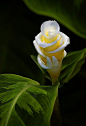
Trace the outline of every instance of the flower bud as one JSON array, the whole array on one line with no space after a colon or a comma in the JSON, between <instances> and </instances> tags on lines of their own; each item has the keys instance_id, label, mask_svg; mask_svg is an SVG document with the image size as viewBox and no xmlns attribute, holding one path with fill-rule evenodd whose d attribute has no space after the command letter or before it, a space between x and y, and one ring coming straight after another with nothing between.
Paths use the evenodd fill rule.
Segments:
<instances>
[{"instance_id":1,"label":"flower bud","mask_svg":"<svg viewBox=\"0 0 86 126\"><path fill-rule=\"evenodd\" d=\"M37 59L39 64L42 68L47 70L50 75L52 79L52 81L54 84L57 80L60 74L62 62L63 59L66 55L67 54L65 50L64 50L67 45L70 44L69 37L63 33L61 31L60 33L60 28L58 23L55 21L48 21L44 22L41 26L41 32L36 36L34 41L33 42L34 45L38 53L38 55Z\"/></svg>"}]
</instances>

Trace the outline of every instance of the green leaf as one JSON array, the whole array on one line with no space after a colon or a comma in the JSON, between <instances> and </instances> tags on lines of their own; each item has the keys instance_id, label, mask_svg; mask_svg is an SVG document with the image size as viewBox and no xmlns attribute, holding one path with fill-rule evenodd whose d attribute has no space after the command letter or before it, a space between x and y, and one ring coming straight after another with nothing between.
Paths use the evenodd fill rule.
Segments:
<instances>
[{"instance_id":1,"label":"green leaf","mask_svg":"<svg viewBox=\"0 0 86 126\"><path fill-rule=\"evenodd\" d=\"M85 14L86 12L86 1L84 0L69 0L71 1L65 0L41 0L43 1L37 0L23 0L27 7L29 8L36 13L42 15L48 16L53 18L60 22L62 24L73 32L81 37L85 38L86 40L86 24L85 26L86 18Z\"/></svg>"},{"instance_id":2,"label":"green leaf","mask_svg":"<svg viewBox=\"0 0 86 126\"><path fill-rule=\"evenodd\" d=\"M57 84L56 84L52 86L40 86L38 82L35 81L28 78L23 77L18 75L10 74L3 74L1 75L0 76L0 126L50 126L50 120L54 105L55 100L57 95L58 88Z\"/></svg>"},{"instance_id":3,"label":"green leaf","mask_svg":"<svg viewBox=\"0 0 86 126\"><path fill-rule=\"evenodd\" d=\"M31 57L33 60L37 65L42 72L46 78L47 78L51 81L52 81L50 76L47 71L40 66L37 60L37 56L31 55Z\"/></svg>"},{"instance_id":4,"label":"green leaf","mask_svg":"<svg viewBox=\"0 0 86 126\"><path fill-rule=\"evenodd\" d=\"M36 54L36 52L33 45L33 41L35 36L37 32L36 26L37 28L37 25L39 29L39 25L36 21L34 24L34 18L33 20L34 14L31 18L32 13L27 9L22 1L17 1L13 0L13 1L10 0L6 2L0 2L0 39L0 74L6 73L10 73L17 74L28 77L37 81L41 83L42 84L44 84L44 77L43 75L33 62L30 57L31 54ZM36 73L35 75L34 70L35 68Z\"/></svg>"},{"instance_id":5,"label":"green leaf","mask_svg":"<svg viewBox=\"0 0 86 126\"><path fill-rule=\"evenodd\" d=\"M64 59L62 63L62 67L61 72L59 79L60 83L61 81L60 87L63 86L64 83L66 83L77 74L80 70L82 65L84 64L86 55L86 47L85 49L78 51L68 53L66 57Z\"/></svg>"}]
</instances>

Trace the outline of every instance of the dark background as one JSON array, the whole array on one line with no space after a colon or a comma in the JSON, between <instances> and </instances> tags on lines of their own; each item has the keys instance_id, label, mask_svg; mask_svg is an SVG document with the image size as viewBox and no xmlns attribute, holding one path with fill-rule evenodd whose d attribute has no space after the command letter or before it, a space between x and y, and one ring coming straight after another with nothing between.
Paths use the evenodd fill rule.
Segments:
<instances>
[{"instance_id":1,"label":"dark background","mask_svg":"<svg viewBox=\"0 0 86 126\"><path fill-rule=\"evenodd\" d=\"M7 0L9 1L3 0L5 1L0 2L0 74L6 73L10 73L17 74L33 79L43 84L49 85L51 83L46 79L45 79L43 75L39 69L35 64L30 57L31 54L37 55L37 53L33 45L33 41L35 37L40 31L40 27L43 22L49 20L54 20L51 18L39 15L37 15L28 9L23 2L24 1L18 0ZM85 63L82 67L81 71L68 83L63 86L63 87L59 89L59 97L61 112L64 126L86 126L86 68ZM80 50L86 47L86 40L76 35L69 30L58 22L60 26L61 31L70 37L70 42L71 44L66 47L66 51L69 52L73 51Z\"/></svg>"}]
</instances>

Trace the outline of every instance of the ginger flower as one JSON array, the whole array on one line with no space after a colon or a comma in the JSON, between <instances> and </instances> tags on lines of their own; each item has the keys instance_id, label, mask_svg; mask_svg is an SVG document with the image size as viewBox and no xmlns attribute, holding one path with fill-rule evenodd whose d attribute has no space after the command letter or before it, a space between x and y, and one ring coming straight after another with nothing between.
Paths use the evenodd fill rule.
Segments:
<instances>
[{"instance_id":1,"label":"ginger flower","mask_svg":"<svg viewBox=\"0 0 86 126\"><path fill-rule=\"evenodd\" d=\"M37 50L38 54L38 55L37 59L39 64L42 68L47 70L50 75L52 79L52 81L54 84L57 80L60 74L62 62L63 59L66 55L67 54L65 50L64 50L66 46L70 43L69 38L68 36L61 32L60 33L60 28L58 23L55 21L45 21L41 26L41 32L36 36L34 41L33 42L34 45L36 50Z\"/></svg>"}]
</instances>

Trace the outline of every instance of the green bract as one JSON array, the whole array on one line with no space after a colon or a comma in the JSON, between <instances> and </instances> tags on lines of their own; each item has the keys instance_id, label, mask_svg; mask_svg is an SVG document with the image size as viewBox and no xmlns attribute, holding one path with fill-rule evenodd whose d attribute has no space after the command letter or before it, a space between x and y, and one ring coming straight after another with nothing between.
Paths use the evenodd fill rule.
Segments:
<instances>
[{"instance_id":1,"label":"green bract","mask_svg":"<svg viewBox=\"0 0 86 126\"><path fill-rule=\"evenodd\" d=\"M71 79L80 71L81 67L85 62L86 54L86 47L85 49L78 51L76 51L68 53L68 55L64 58L62 66L61 73L59 79L59 80L61 83L60 87L65 83L69 81Z\"/></svg>"}]
</instances>

